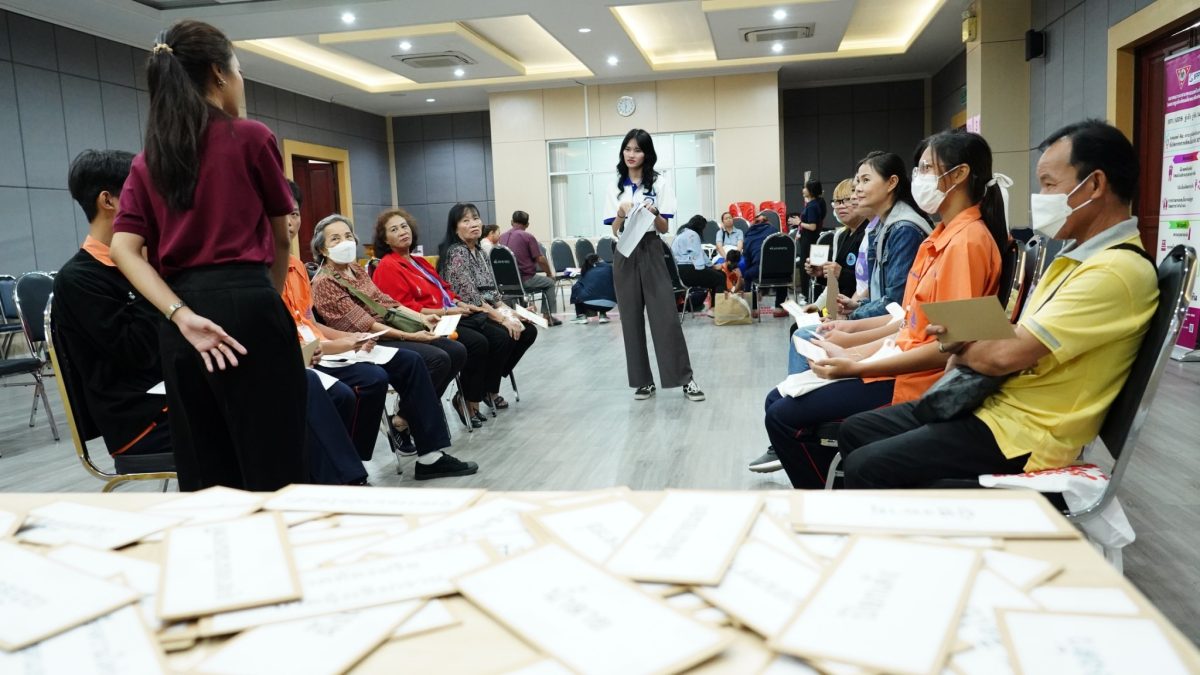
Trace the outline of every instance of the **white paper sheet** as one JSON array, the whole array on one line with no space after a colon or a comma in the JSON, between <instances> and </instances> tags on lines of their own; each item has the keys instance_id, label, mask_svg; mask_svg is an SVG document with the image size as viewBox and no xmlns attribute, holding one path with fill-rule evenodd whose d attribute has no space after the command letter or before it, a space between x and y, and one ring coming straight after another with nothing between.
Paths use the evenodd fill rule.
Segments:
<instances>
[{"instance_id":1,"label":"white paper sheet","mask_svg":"<svg viewBox=\"0 0 1200 675\"><path fill-rule=\"evenodd\" d=\"M550 323L543 317L530 311L520 304L514 304L513 309L518 316L523 319L529 321L542 328L548 328Z\"/></svg>"},{"instance_id":2,"label":"white paper sheet","mask_svg":"<svg viewBox=\"0 0 1200 675\"><path fill-rule=\"evenodd\" d=\"M479 544L466 544L447 548L424 551L399 557L370 560L360 563L315 569L301 574L302 599L298 601L218 614L201 622L201 632L206 635L221 635L239 631L248 627L334 613L411 600L419 600L454 593L454 577L488 564L493 559Z\"/></svg>"},{"instance_id":3,"label":"white paper sheet","mask_svg":"<svg viewBox=\"0 0 1200 675\"><path fill-rule=\"evenodd\" d=\"M571 675L571 671L553 659L544 658L529 664L507 672L507 675Z\"/></svg>"},{"instance_id":4,"label":"white paper sheet","mask_svg":"<svg viewBox=\"0 0 1200 675\"><path fill-rule=\"evenodd\" d=\"M827 352L822 348L805 339L798 335L793 335L792 340L795 351L799 354L807 359L814 361L820 361L829 358Z\"/></svg>"},{"instance_id":5,"label":"white paper sheet","mask_svg":"<svg viewBox=\"0 0 1200 675\"><path fill-rule=\"evenodd\" d=\"M244 608L293 600L300 596L298 577L281 521L276 514L264 513L236 520L176 527L168 532L163 549L164 568L158 595L160 620L172 620L205 615L218 611Z\"/></svg>"},{"instance_id":6,"label":"white paper sheet","mask_svg":"<svg viewBox=\"0 0 1200 675\"><path fill-rule=\"evenodd\" d=\"M918 534L1059 537L1075 536L1072 531L1059 526L1034 499L1018 499L951 497L919 497L881 493L844 491L799 491L793 498L793 523L799 530L833 532L862 532Z\"/></svg>"},{"instance_id":7,"label":"white paper sheet","mask_svg":"<svg viewBox=\"0 0 1200 675\"><path fill-rule=\"evenodd\" d=\"M95 548L108 549L119 548L178 523L180 518L103 508L64 501L40 506L30 510L23 527L17 534L17 538L22 541L51 546L74 543Z\"/></svg>"},{"instance_id":8,"label":"white paper sheet","mask_svg":"<svg viewBox=\"0 0 1200 675\"><path fill-rule=\"evenodd\" d=\"M559 512L531 514L531 518L544 530L578 554L597 564L603 564L612 553L629 535L643 519L644 513L630 502L623 500L615 500Z\"/></svg>"},{"instance_id":9,"label":"white paper sheet","mask_svg":"<svg viewBox=\"0 0 1200 675\"><path fill-rule=\"evenodd\" d=\"M745 537L761 507L761 497L747 493L722 493L669 491L658 505L614 553L606 565L614 573L636 580L688 584L714 584L720 581L732 558L736 548Z\"/></svg>"},{"instance_id":10,"label":"white paper sheet","mask_svg":"<svg viewBox=\"0 0 1200 675\"><path fill-rule=\"evenodd\" d=\"M1124 589L1113 587L1093 587L1041 586L1030 591L1031 598L1047 611L1121 615L1135 615L1141 613L1141 609Z\"/></svg>"},{"instance_id":11,"label":"white paper sheet","mask_svg":"<svg viewBox=\"0 0 1200 675\"><path fill-rule=\"evenodd\" d=\"M395 355L398 349L393 347L377 345L368 351L359 350L322 356L320 363L323 367L330 367L335 368L357 363L369 363L380 365L388 363Z\"/></svg>"},{"instance_id":12,"label":"white paper sheet","mask_svg":"<svg viewBox=\"0 0 1200 675\"><path fill-rule=\"evenodd\" d=\"M786 655L778 655L762 672L760 675L821 675L819 671L797 658Z\"/></svg>"},{"instance_id":13,"label":"white paper sheet","mask_svg":"<svg viewBox=\"0 0 1200 675\"><path fill-rule=\"evenodd\" d=\"M1051 578L1063 568L1059 564L997 550L984 550L983 554L984 564L990 569L1018 588L1027 591Z\"/></svg>"},{"instance_id":14,"label":"white paper sheet","mask_svg":"<svg viewBox=\"0 0 1200 675\"><path fill-rule=\"evenodd\" d=\"M748 538L752 540L758 540L769 545L808 566L818 570L824 566L824 562L802 545L797 537L786 529L774 518L765 512L759 514L749 534Z\"/></svg>"},{"instance_id":15,"label":"white paper sheet","mask_svg":"<svg viewBox=\"0 0 1200 675\"><path fill-rule=\"evenodd\" d=\"M293 547L293 556L297 569L301 571L315 569L325 565L351 552L380 542L392 536L384 533L360 533L353 536Z\"/></svg>"},{"instance_id":16,"label":"white paper sheet","mask_svg":"<svg viewBox=\"0 0 1200 675\"><path fill-rule=\"evenodd\" d=\"M803 308L790 299L779 305L793 317L797 324L797 328L802 328L821 324L819 313L813 312L804 312Z\"/></svg>"},{"instance_id":17,"label":"white paper sheet","mask_svg":"<svg viewBox=\"0 0 1200 675\"><path fill-rule=\"evenodd\" d=\"M796 538L804 548L813 554L827 560L831 560L839 556L850 539L847 535L825 534L815 534L797 533Z\"/></svg>"},{"instance_id":18,"label":"white paper sheet","mask_svg":"<svg viewBox=\"0 0 1200 675\"><path fill-rule=\"evenodd\" d=\"M822 266L829 261L830 245L824 245L812 244L809 250L809 264L816 267Z\"/></svg>"},{"instance_id":19,"label":"white paper sheet","mask_svg":"<svg viewBox=\"0 0 1200 675\"><path fill-rule=\"evenodd\" d=\"M419 610L399 625L391 635L391 639L401 639L438 630L460 624L459 619L453 615L442 601L434 599L424 604Z\"/></svg>"},{"instance_id":20,"label":"white paper sheet","mask_svg":"<svg viewBox=\"0 0 1200 675\"><path fill-rule=\"evenodd\" d=\"M7 511L0 510L0 539L7 537L17 531L23 519L18 514Z\"/></svg>"},{"instance_id":21,"label":"white paper sheet","mask_svg":"<svg viewBox=\"0 0 1200 675\"><path fill-rule=\"evenodd\" d=\"M266 498L261 494L219 486L215 486L142 509L144 513L155 515L180 518L180 525L187 525L228 520L241 517L257 511ZM161 540L163 535L160 531L143 540Z\"/></svg>"},{"instance_id":22,"label":"white paper sheet","mask_svg":"<svg viewBox=\"0 0 1200 675\"><path fill-rule=\"evenodd\" d=\"M296 484L279 491L263 505L265 509L288 511L321 511L348 514L415 515L450 512L465 508L482 496L484 490L440 488L403 488L303 485Z\"/></svg>"},{"instance_id":23,"label":"white paper sheet","mask_svg":"<svg viewBox=\"0 0 1200 675\"><path fill-rule=\"evenodd\" d=\"M1158 625L1149 618L1097 616L1016 611L1001 612L1001 623L1006 629L1011 658L1023 675L1080 675L1096 673L1142 673L1158 675L1183 675L1189 671Z\"/></svg>"},{"instance_id":24,"label":"white paper sheet","mask_svg":"<svg viewBox=\"0 0 1200 675\"><path fill-rule=\"evenodd\" d=\"M165 671L160 648L141 622L137 611L130 607L125 607L73 629L16 652L0 652L0 672L9 675L51 675L55 674L86 675L156 675Z\"/></svg>"},{"instance_id":25,"label":"white paper sheet","mask_svg":"<svg viewBox=\"0 0 1200 675\"><path fill-rule=\"evenodd\" d=\"M449 336L456 331L461 315L446 315L439 318L438 322L433 330L434 336L444 337Z\"/></svg>"},{"instance_id":26,"label":"white paper sheet","mask_svg":"<svg viewBox=\"0 0 1200 675\"><path fill-rule=\"evenodd\" d=\"M767 638L779 633L821 579L821 569L809 566L758 540L750 540L742 545L727 573L719 585L710 587L696 587L694 592L734 617L743 625Z\"/></svg>"},{"instance_id":27,"label":"white paper sheet","mask_svg":"<svg viewBox=\"0 0 1200 675\"><path fill-rule=\"evenodd\" d=\"M578 673L626 675L680 671L717 653L730 641L719 632L681 614L553 543L460 578L457 585L466 597L529 642Z\"/></svg>"},{"instance_id":28,"label":"white paper sheet","mask_svg":"<svg viewBox=\"0 0 1200 675\"><path fill-rule=\"evenodd\" d=\"M906 311L898 303L892 302L887 305L885 309L893 322L903 322L907 315Z\"/></svg>"},{"instance_id":29,"label":"white paper sheet","mask_svg":"<svg viewBox=\"0 0 1200 675\"><path fill-rule=\"evenodd\" d=\"M617 250L625 257L629 258L646 233L654 230L655 215L645 207L643 203L637 203L626 216L617 244Z\"/></svg>"},{"instance_id":30,"label":"white paper sheet","mask_svg":"<svg viewBox=\"0 0 1200 675\"><path fill-rule=\"evenodd\" d=\"M977 575L959 623L957 638L960 642L969 644L970 648L952 655L950 664L963 675L1009 675L1011 668L997 622L997 609L1036 609L1036 604L1020 590L989 569L983 568Z\"/></svg>"},{"instance_id":31,"label":"white paper sheet","mask_svg":"<svg viewBox=\"0 0 1200 675\"><path fill-rule=\"evenodd\" d=\"M327 391L339 381L338 379L324 372L314 369L313 372L315 372L323 388Z\"/></svg>"},{"instance_id":32,"label":"white paper sheet","mask_svg":"<svg viewBox=\"0 0 1200 675\"><path fill-rule=\"evenodd\" d=\"M136 600L139 594L126 586L98 579L12 543L0 542L0 649L9 650L19 649L79 625Z\"/></svg>"},{"instance_id":33,"label":"white paper sheet","mask_svg":"<svg viewBox=\"0 0 1200 675\"><path fill-rule=\"evenodd\" d=\"M688 612L702 609L710 606L704 599L692 592L684 592L667 597L665 600L668 605L678 610Z\"/></svg>"},{"instance_id":34,"label":"white paper sheet","mask_svg":"<svg viewBox=\"0 0 1200 675\"><path fill-rule=\"evenodd\" d=\"M893 538L853 538L845 553L797 615L770 645L778 651L800 656L834 660L895 673L937 673L941 669L958 623L964 599L979 565L979 553L968 548L932 546Z\"/></svg>"},{"instance_id":35,"label":"white paper sheet","mask_svg":"<svg viewBox=\"0 0 1200 675\"><path fill-rule=\"evenodd\" d=\"M69 544L46 551L46 557L71 567L82 573L101 579L109 579L121 575L125 584L142 595L152 595L157 592L161 570L161 566L157 563L105 550Z\"/></svg>"},{"instance_id":36,"label":"white paper sheet","mask_svg":"<svg viewBox=\"0 0 1200 675\"><path fill-rule=\"evenodd\" d=\"M317 675L343 673L388 638L394 629L417 609L414 603L400 603L373 608L304 619L254 628L232 639L196 668L196 672L218 675L257 675L261 673L286 673L290 675Z\"/></svg>"},{"instance_id":37,"label":"white paper sheet","mask_svg":"<svg viewBox=\"0 0 1200 675\"><path fill-rule=\"evenodd\" d=\"M165 396L166 394L165 382L160 382L153 386L148 390L147 389L147 394L154 395L161 395Z\"/></svg>"}]
</instances>

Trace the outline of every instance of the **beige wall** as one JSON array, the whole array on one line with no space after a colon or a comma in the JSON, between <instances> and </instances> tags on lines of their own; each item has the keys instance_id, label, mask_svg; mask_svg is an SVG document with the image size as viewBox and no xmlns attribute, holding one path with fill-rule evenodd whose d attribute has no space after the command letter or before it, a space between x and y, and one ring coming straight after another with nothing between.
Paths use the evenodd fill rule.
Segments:
<instances>
[{"instance_id":1,"label":"beige wall","mask_svg":"<svg viewBox=\"0 0 1200 675\"><path fill-rule=\"evenodd\" d=\"M495 93L490 96L491 134L496 210L501 215L520 208L530 213L532 232L541 239L549 238L551 233L546 140L623 135L631 128L640 127L652 133L713 129L714 135L718 210L733 201L761 201L782 198L781 148L777 75L773 72L594 86L578 87ZM615 112L618 97L632 96L637 104L635 114L623 118Z\"/></svg>"}]
</instances>

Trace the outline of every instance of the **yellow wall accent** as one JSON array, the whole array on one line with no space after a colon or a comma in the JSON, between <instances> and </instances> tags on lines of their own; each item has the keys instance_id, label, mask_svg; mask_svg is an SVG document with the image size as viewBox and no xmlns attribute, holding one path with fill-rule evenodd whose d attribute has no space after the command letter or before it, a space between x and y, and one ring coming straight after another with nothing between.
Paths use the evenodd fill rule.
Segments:
<instances>
[{"instance_id":1,"label":"yellow wall accent","mask_svg":"<svg viewBox=\"0 0 1200 675\"><path fill-rule=\"evenodd\" d=\"M349 152L345 149L286 139L282 139L282 151L285 175L290 179L294 179L292 165L293 157L298 156L335 163L338 177L339 199L339 211L348 217L353 218ZM298 255L298 242L292 241L292 254Z\"/></svg>"},{"instance_id":2,"label":"yellow wall accent","mask_svg":"<svg viewBox=\"0 0 1200 675\"><path fill-rule=\"evenodd\" d=\"M1131 140L1134 136L1134 111L1135 51L1137 47L1160 36L1166 28L1198 9L1195 0L1158 0L1108 29L1107 92L1107 115L1109 122L1118 128Z\"/></svg>"}]
</instances>

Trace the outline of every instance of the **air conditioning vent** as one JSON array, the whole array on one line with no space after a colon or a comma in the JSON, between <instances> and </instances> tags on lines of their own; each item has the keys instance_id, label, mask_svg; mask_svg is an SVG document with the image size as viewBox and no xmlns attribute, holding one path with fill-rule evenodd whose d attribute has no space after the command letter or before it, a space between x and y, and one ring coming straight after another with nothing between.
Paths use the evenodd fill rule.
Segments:
<instances>
[{"instance_id":1,"label":"air conditioning vent","mask_svg":"<svg viewBox=\"0 0 1200 675\"><path fill-rule=\"evenodd\" d=\"M778 27L744 28L740 30L743 40L750 43L771 42L778 42L810 38L815 35L815 23L807 23L798 25Z\"/></svg>"},{"instance_id":2,"label":"air conditioning vent","mask_svg":"<svg viewBox=\"0 0 1200 675\"><path fill-rule=\"evenodd\" d=\"M468 56L459 52L449 51L445 52L418 54L394 54L394 58L408 66L420 69L447 68L475 64L476 62Z\"/></svg>"}]
</instances>

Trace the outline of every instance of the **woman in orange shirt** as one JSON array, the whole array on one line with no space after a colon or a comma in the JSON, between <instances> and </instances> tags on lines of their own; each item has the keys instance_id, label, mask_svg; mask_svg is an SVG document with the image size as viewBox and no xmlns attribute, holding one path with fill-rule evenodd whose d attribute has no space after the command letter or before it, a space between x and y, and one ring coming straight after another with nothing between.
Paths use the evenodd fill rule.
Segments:
<instances>
[{"instance_id":1,"label":"woman in orange shirt","mask_svg":"<svg viewBox=\"0 0 1200 675\"><path fill-rule=\"evenodd\" d=\"M813 341L830 357L810 363L815 377L835 381L792 398L774 390L767 396L765 425L775 451L795 488L818 488L824 486L826 470L836 449L828 449L815 442L816 427L863 411L919 398L940 376L950 355L940 351L935 339L924 334L928 323L922 304L996 294L1001 270L1000 249L1007 244L1008 234L1000 178L993 177L991 150L981 135L947 131L931 137L913 173L913 196L924 211L941 215L940 224L920 246L909 273L903 304L905 318L898 326L890 316L859 320L856 332L875 331L875 341L846 349L824 340ZM900 353L870 360L892 338ZM837 329L844 322L829 322Z\"/></svg>"}]
</instances>

